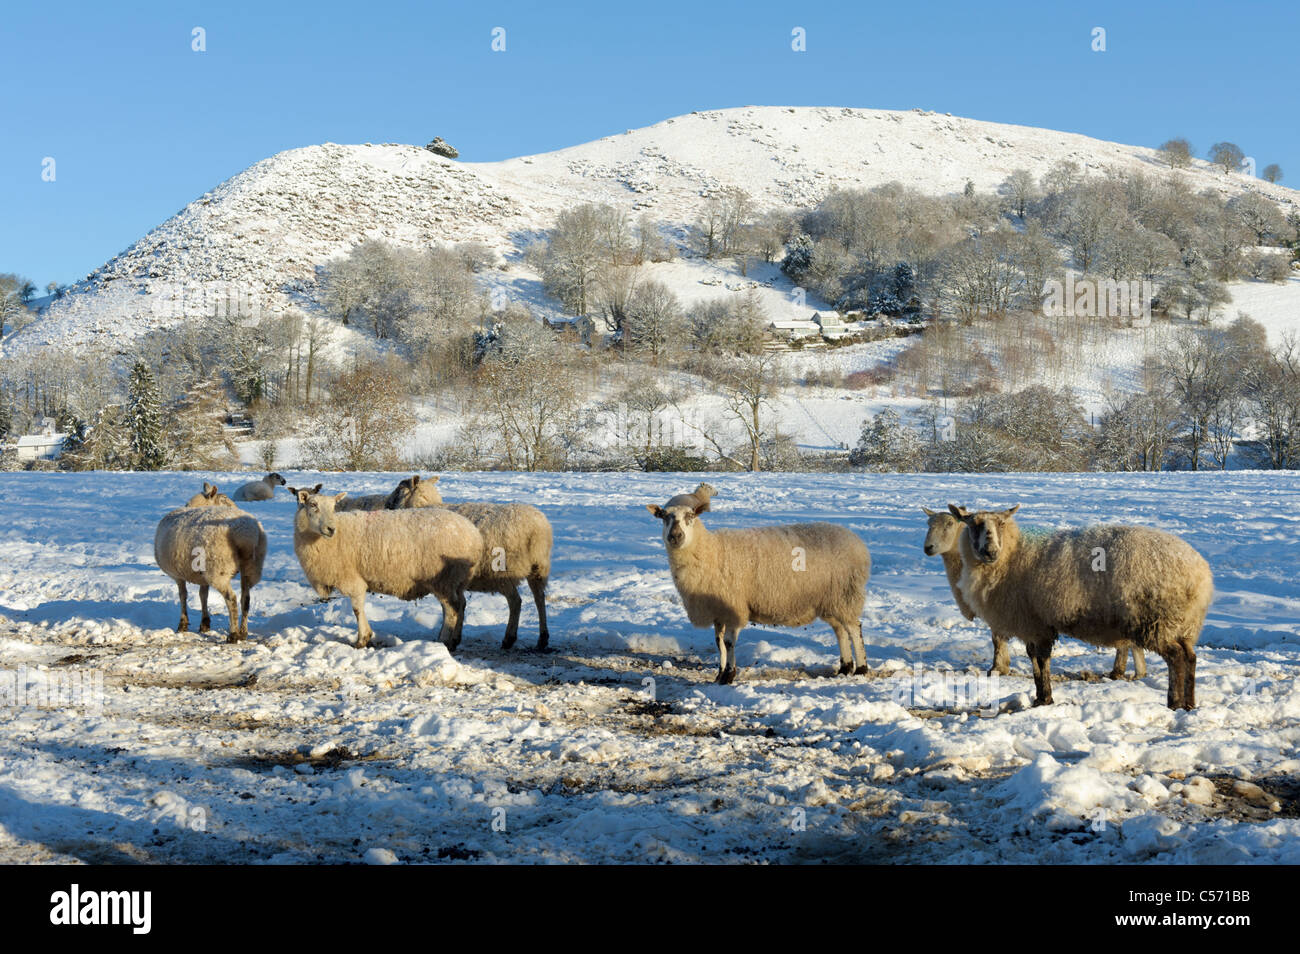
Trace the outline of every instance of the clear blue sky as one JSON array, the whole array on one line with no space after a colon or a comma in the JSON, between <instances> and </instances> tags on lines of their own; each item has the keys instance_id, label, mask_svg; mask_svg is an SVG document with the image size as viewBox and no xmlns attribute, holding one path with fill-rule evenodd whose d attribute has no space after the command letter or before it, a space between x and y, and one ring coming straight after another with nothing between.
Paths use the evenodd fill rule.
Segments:
<instances>
[{"instance_id":1,"label":"clear blue sky","mask_svg":"<svg viewBox=\"0 0 1300 954\"><path fill-rule=\"evenodd\" d=\"M568 146L698 109L761 104L931 109L979 119L1054 128L1149 146L1182 134L1202 153L1214 140L1235 140L1258 164L1281 163L1290 185L1300 185L1300 130L1295 105L1300 6L1293 0L1259 3L856 2L844 4L652 2L622 5L533 3L191 2L77 3L48 1L8 4L0 20L0 272L15 271L43 284L76 281L196 197L250 164L284 149L322 142L424 142L440 134L468 160L493 160ZM491 29L506 28L506 52L491 52ZM1107 52L1091 51L1091 30L1106 28ZM791 29L806 29L807 52L791 51ZM191 51L192 28L205 28L207 52ZM41 181L42 160L56 159L56 182Z\"/></svg>"}]
</instances>

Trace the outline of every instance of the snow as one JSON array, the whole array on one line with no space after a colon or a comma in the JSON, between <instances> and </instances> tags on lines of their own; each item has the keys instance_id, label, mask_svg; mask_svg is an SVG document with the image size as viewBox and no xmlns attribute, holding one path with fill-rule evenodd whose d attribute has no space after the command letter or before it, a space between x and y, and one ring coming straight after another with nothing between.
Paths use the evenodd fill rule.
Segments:
<instances>
[{"instance_id":1,"label":"snow","mask_svg":"<svg viewBox=\"0 0 1300 954\"><path fill-rule=\"evenodd\" d=\"M0 736L0 861L395 862L479 861L606 862L754 861L1299 863L1300 591L1293 582L1300 474L1237 472L1131 475L443 474L446 499L529 500L544 509L555 527L550 653L533 653L536 619L526 599L519 650L499 650L507 606L498 596L471 595L464 641L454 657L434 638L441 617L436 602L369 598L376 647L354 650L355 624L345 598L317 601L292 554L290 498L251 505L271 538L263 582L254 589L249 641L228 646L218 600L212 634L175 633L176 589L151 561L155 521L205 479L231 485L234 474L3 474L0 485L0 671L31 686L82 671L102 679L102 705L8 706ZM1065 638L1055 652L1055 706L1029 708L1029 665L1015 642L1010 676L985 678L991 652L987 629L958 615L938 561L922 555L923 504L1021 505L1023 521L1046 528L1117 519L1180 533L1211 561L1217 594L1198 648L1198 710L1174 713L1164 707L1166 666L1153 656L1143 681L1108 681L1109 654ZM717 687L712 633L689 627L670 580L657 525L641 508L703 478L718 487L711 528L824 518L858 531L874 555L863 627L873 671L866 677L833 678L834 638L823 623L795 631L754 626L740 635L738 683ZM291 482L362 492L392 485L398 475L293 474Z\"/></svg>"}]
</instances>

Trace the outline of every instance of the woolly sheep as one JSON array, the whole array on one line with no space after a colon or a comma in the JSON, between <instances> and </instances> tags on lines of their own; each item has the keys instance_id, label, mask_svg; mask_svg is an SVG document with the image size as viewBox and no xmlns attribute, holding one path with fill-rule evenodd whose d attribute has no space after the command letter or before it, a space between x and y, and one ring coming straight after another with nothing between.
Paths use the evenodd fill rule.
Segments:
<instances>
[{"instance_id":1,"label":"woolly sheep","mask_svg":"<svg viewBox=\"0 0 1300 954\"><path fill-rule=\"evenodd\" d=\"M648 511L661 521L670 570L691 624L697 627L713 626L720 657L717 683L730 684L737 675L735 648L739 632L751 623L801 627L820 617L834 630L840 651L840 674L867 673L868 667L860 622L870 570L870 555L863 541L846 528L826 523L810 523L710 532L698 518L708 501L691 506L646 504Z\"/></svg>"},{"instance_id":2,"label":"woolly sheep","mask_svg":"<svg viewBox=\"0 0 1300 954\"><path fill-rule=\"evenodd\" d=\"M335 588L349 598L358 626L357 648L368 647L373 634L364 614L365 593L376 592L411 601L432 593L440 600L444 613L440 637L451 650L459 643L465 603L465 584L482 551L482 536L470 521L444 509L432 509L404 512L336 513L336 507L346 494L326 495L299 489L294 526L294 549L309 583L321 597L327 597Z\"/></svg>"},{"instance_id":3,"label":"woolly sheep","mask_svg":"<svg viewBox=\"0 0 1300 954\"><path fill-rule=\"evenodd\" d=\"M952 513L921 508L929 520L923 547L925 554L941 556L950 590L961 613L968 620L976 619L976 615L962 595L959 585L962 563L959 547L959 538L965 526L964 522ZM1146 674L1144 653L1141 649L1128 643L1118 645L1110 679L1124 678L1129 650L1132 648L1136 678L1144 678ZM1007 639L994 631L992 637L994 656L988 675L1007 675L1009 671L1009 647ZM964 508L949 505L964 516L971 512Z\"/></svg>"},{"instance_id":4,"label":"woolly sheep","mask_svg":"<svg viewBox=\"0 0 1300 954\"><path fill-rule=\"evenodd\" d=\"M547 649L549 641L545 596L549 576L553 533L549 521L537 507L518 503L500 504L479 502L455 504L444 503L436 486L438 476L425 479L415 475L400 482L388 499L389 509L443 507L465 517L479 529L484 541L484 548L467 584L467 590L474 592L496 592L506 597L509 608L509 617L501 648L508 649L516 643L522 603L517 585L526 579L533 596L539 620L538 651Z\"/></svg>"},{"instance_id":5,"label":"woolly sheep","mask_svg":"<svg viewBox=\"0 0 1300 954\"><path fill-rule=\"evenodd\" d=\"M1050 656L1058 632L1106 647L1127 641L1160 654L1169 666L1168 706L1172 709L1195 708L1195 646L1213 595L1212 572L1203 557L1185 541L1162 531L1132 526L1102 525L1039 536L1023 536L1013 516L1019 504L1007 510L968 513L949 507L967 526L959 541L963 565L959 585L966 602L999 633L1023 640L1033 663L1037 705L1051 704Z\"/></svg>"},{"instance_id":6,"label":"woolly sheep","mask_svg":"<svg viewBox=\"0 0 1300 954\"><path fill-rule=\"evenodd\" d=\"M285 486L287 482L279 473L271 472L260 480L245 483L236 489L231 496L234 501L263 501L273 499L276 486Z\"/></svg>"},{"instance_id":7,"label":"woolly sheep","mask_svg":"<svg viewBox=\"0 0 1300 954\"><path fill-rule=\"evenodd\" d=\"M209 586L215 588L226 601L229 618L228 641L233 643L246 638L251 589L260 581L267 548L267 538L256 518L238 509L228 496L221 494L216 486L204 483L203 492L163 517L156 529L154 545L156 563L164 572L177 582L181 613L177 632L188 631L187 582L199 585L201 612L200 634L211 630L211 622L208 607ZM236 573L241 577L241 598L237 605L231 582Z\"/></svg>"}]
</instances>

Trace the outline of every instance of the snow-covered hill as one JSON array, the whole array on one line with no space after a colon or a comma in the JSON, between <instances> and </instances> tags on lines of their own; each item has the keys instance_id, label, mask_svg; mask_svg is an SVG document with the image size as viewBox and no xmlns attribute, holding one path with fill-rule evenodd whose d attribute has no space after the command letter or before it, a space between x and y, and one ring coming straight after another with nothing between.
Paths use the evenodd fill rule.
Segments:
<instances>
[{"instance_id":1,"label":"snow-covered hill","mask_svg":"<svg viewBox=\"0 0 1300 954\"><path fill-rule=\"evenodd\" d=\"M103 342L125 349L137 335L234 300L247 309L275 309L312 300L318 267L366 236L409 245L480 240L512 258L568 205L601 200L646 212L673 227L693 221L702 197L726 185L746 188L760 208L809 205L835 187L868 187L895 180L935 195L959 191L968 180L984 191L995 188L1016 167L1041 175L1057 160L1072 160L1089 173L1107 169L1161 171L1154 150L1048 130L977 121L919 110L900 112L824 107L748 107L695 113L555 152L493 163L464 163L441 158L417 146L325 144L286 151L254 165L197 199L83 280L33 324L4 342L5 355ZM1194 189L1257 190L1282 203L1295 204L1300 197L1292 190L1236 175L1228 176L1199 161L1186 173ZM493 280L516 294L529 286L527 270L516 262ZM700 294L699 275L688 278L696 294Z\"/></svg>"}]
</instances>

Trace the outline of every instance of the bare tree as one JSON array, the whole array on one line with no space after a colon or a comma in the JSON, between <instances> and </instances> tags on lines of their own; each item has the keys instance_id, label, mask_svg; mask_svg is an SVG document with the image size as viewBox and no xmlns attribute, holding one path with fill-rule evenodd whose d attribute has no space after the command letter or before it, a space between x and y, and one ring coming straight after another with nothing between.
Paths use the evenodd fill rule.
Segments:
<instances>
[{"instance_id":1,"label":"bare tree","mask_svg":"<svg viewBox=\"0 0 1300 954\"><path fill-rule=\"evenodd\" d=\"M415 422L399 364L391 360L361 363L355 369L338 374L330 383L328 399L317 404L310 417L306 446L313 464L320 469L360 470L387 469L398 464L400 448Z\"/></svg>"},{"instance_id":2,"label":"bare tree","mask_svg":"<svg viewBox=\"0 0 1300 954\"><path fill-rule=\"evenodd\" d=\"M1209 160L1219 166L1227 173L1239 171L1245 158L1245 154L1239 146L1231 142L1224 141L1213 144L1208 151Z\"/></svg>"},{"instance_id":3,"label":"bare tree","mask_svg":"<svg viewBox=\"0 0 1300 954\"><path fill-rule=\"evenodd\" d=\"M1162 157L1171 168L1180 169L1190 166L1194 151L1189 141L1184 138L1173 138L1162 144L1159 150Z\"/></svg>"}]
</instances>

